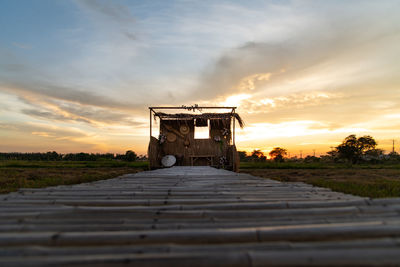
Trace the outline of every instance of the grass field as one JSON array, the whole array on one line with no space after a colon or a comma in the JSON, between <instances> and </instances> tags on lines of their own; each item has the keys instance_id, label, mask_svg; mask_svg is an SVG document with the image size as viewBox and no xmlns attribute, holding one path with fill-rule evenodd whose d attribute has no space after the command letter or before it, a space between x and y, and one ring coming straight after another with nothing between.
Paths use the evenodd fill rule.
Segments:
<instances>
[{"instance_id":1,"label":"grass field","mask_svg":"<svg viewBox=\"0 0 400 267\"><path fill-rule=\"evenodd\" d=\"M259 163L254 163L254 167L249 163L244 163L240 171L251 174L256 176L268 178L284 182L303 182L317 186L325 187L337 191L365 197L381 198L386 197L400 197L400 165L369 165L371 166L359 165L355 166L327 165L317 168L315 164L308 165L299 163L297 168L293 165L283 163L282 165L276 164L277 165L274 169L271 164L267 164L263 165Z\"/></svg>"},{"instance_id":2,"label":"grass field","mask_svg":"<svg viewBox=\"0 0 400 267\"><path fill-rule=\"evenodd\" d=\"M351 166L343 164L307 163L241 162L240 171L258 176L286 182L303 182L317 186L326 187L336 191L367 197L400 197L400 164L360 165ZM103 161L0 161L0 193L6 193L18 190L18 188L36 188L49 186L74 184L112 178L128 173L134 173L148 169L148 162L128 162L111 160Z\"/></svg>"},{"instance_id":3,"label":"grass field","mask_svg":"<svg viewBox=\"0 0 400 267\"><path fill-rule=\"evenodd\" d=\"M113 161L109 161L92 161L88 162L82 161L77 162L63 161L0 161L0 193L6 193L18 190L20 188L36 188L59 185L65 185L89 182L116 177L128 173L134 173L148 169L148 162L131 162Z\"/></svg>"},{"instance_id":4,"label":"grass field","mask_svg":"<svg viewBox=\"0 0 400 267\"><path fill-rule=\"evenodd\" d=\"M240 162L240 170L251 169L400 169L400 163L371 164L360 164L354 165L342 163L335 163L313 162L308 163L306 162L285 162L281 163L266 161L268 162Z\"/></svg>"}]
</instances>

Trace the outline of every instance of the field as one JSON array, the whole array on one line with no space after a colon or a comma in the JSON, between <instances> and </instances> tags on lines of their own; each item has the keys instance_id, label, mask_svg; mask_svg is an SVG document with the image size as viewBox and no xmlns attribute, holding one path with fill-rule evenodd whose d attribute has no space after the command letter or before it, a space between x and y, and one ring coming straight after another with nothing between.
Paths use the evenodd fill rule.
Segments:
<instances>
[{"instance_id":1,"label":"field","mask_svg":"<svg viewBox=\"0 0 400 267\"><path fill-rule=\"evenodd\" d=\"M148 168L147 162L127 162L110 160L108 161L76 161L78 162L71 161L0 161L0 193L6 193L18 190L18 188L36 188L49 186L74 184L88 182L116 177L128 173L133 173L145 170Z\"/></svg>"},{"instance_id":2,"label":"field","mask_svg":"<svg viewBox=\"0 0 400 267\"><path fill-rule=\"evenodd\" d=\"M354 166L317 163L249 163L245 162L241 164L240 171L251 174L256 176L268 178L284 182L303 182L317 186L330 188L332 190L351 194L366 197L380 198L387 197L400 197L400 165L358 165Z\"/></svg>"},{"instance_id":3,"label":"field","mask_svg":"<svg viewBox=\"0 0 400 267\"><path fill-rule=\"evenodd\" d=\"M241 162L240 171L254 175L286 182L303 182L317 186L326 187L336 191L353 194L358 196L379 198L384 197L400 197L400 164L384 165L357 165L353 166L336 164L316 163L307 163ZM18 188L36 188L49 186L74 184L112 178L128 173L134 173L148 169L148 162L127 162L114 160L94 161L0 161L0 193L6 193L18 190Z\"/></svg>"}]
</instances>

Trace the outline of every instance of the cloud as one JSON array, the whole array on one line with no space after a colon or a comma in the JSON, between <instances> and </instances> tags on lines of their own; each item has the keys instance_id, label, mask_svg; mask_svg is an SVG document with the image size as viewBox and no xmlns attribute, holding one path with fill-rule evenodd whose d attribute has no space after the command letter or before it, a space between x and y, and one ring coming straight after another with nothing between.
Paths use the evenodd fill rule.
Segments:
<instances>
[{"instance_id":1,"label":"cloud","mask_svg":"<svg viewBox=\"0 0 400 267\"><path fill-rule=\"evenodd\" d=\"M223 106L236 106L247 113L254 114L258 113L267 114L278 110L280 111L288 109L297 109L315 106L325 105L339 99L343 98L344 94L340 93L312 91L313 92L298 93L290 94L283 96L259 98L261 96L254 96L250 94L242 94L232 95L220 101L216 101Z\"/></svg>"},{"instance_id":2,"label":"cloud","mask_svg":"<svg viewBox=\"0 0 400 267\"><path fill-rule=\"evenodd\" d=\"M51 133L47 132L33 132L30 134L39 136L44 137L54 137Z\"/></svg>"},{"instance_id":3,"label":"cloud","mask_svg":"<svg viewBox=\"0 0 400 267\"><path fill-rule=\"evenodd\" d=\"M10 63L12 64L3 64L0 66L1 68L2 69L7 72L18 72L23 71L25 70L25 66L22 64L16 64Z\"/></svg>"},{"instance_id":4,"label":"cloud","mask_svg":"<svg viewBox=\"0 0 400 267\"><path fill-rule=\"evenodd\" d=\"M42 98L48 98L88 105L129 110L133 110L141 105L124 100L118 100L112 96L107 95L95 84L87 83L83 77L81 76L84 72L75 67L70 67L67 63L53 64L55 63L44 64L31 61L9 50L0 48L0 58L2 58L0 65L0 91L2 91L20 96L33 95Z\"/></svg>"},{"instance_id":5,"label":"cloud","mask_svg":"<svg viewBox=\"0 0 400 267\"><path fill-rule=\"evenodd\" d=\"M282 69L288 64L290 55L288 51L286 52L281 47L268 44L248 43L243 46L233 50L221 56L217 61L213 67L202 76L201 88L198 93L205 98L215 97L221 95L230 94L244 89L245 80L250 81L250 85L247 89L254 89L256 84L253 80L248 78L258 74L271 76L275 75L273 73ZM267 82L269 79L265 79Z\"/></svg>"},{"instance_id":6,"label":"cloud","mask_svg":"<svg viewBox=\"0 0 400 267\"><path fill-rule=\"evenodd\" d=\"M382 72L370 76L369 69L381 69L384 64L387 70L399 69L396 59L388 57L388 51L398 55L398 47L391 45L398 39L400 31L400 20L394 8L399 8L400 4L388 1L382 3L368 2L356 2L363 7L348 6L342 9L336 5L337 10L331 10L332 6L328 3L322 6L318 5L311 8L301 1L297 12L303 12L303 16L312 16L313 20L309 21L305 28L296 33L279 40L246 42L235 48L227 50L212 64L210 64L200 77L200 84L194 94L199 99L208 99L238 93L247 93L253 90L252 94L276 95L311 90L319 90L336 89L345 85L359 81L369 81L377 76L383 77ZM256 79L260 76L266 75L267 79ZM332 72L336 75L335 80L330 77ZM303 79L302 83L297 83L299 79ZM317 84L322 87L316 89ZM309 77L308 84L305 78ZM336 11L336 16L331 15Z\"/></svg>"},{"instance_id":7,"label":"cloud","mask_svg":"<svg viewBox=\"0 0 400 267\"><path fill-rule=\"evenodd\" d=\"M363 132L367 132L371 129L361 127L356 125L349 126L333 129L328 125L322 122L318 121L305 121L297 120L295 121L290 121L278 123L254 123L247 126L246 128L237 130L241 133L238 138L239 141L250 141L274 139L278 136L281 138L291 138L293 137L300 138L304 136L309 136L324 135L342 133Z\"/></svg>"},{"instance_id":8,"label":"cloud","mask_svg":"<svg viewBox=\"0 0 400 267\"><path fill-rule=\"evenodd\" d=\"M99 14L107 17L119 22L123 23L130 22L134 22L135 20L129 11L129 8L125 6L118 4L114 1L113 2L101 0L78 0L76 4L82 4L93 11Z\"/></svg>"},{"instance_id":9,"label":"cloud","mask_svg":"<svg viewBox=\"0 0 400 267\"><path fill-rule=\"evenodd\" d=\"M27 44L20 43L14 42L13 41L12 45L19 48L24 49L31 49L32 47L31 45Z\"/></svg>"},{"instance_id":10,"label":"cloud","mask_svg":"<svg viewBox=\"0 0 400 267\"><path fill-rule=\"evenodd\" d=\"M98 143L121 148L121 143L137 142L145 151L147 134L141 122L147 119L147 105L178 105L195 103L240 105L238 111L250 127L256 125L267 132L269 127L278 135L291 121L294 130L310 132L309 140L293 138L294 142L311 142L318 129L324 129L331 132L338 129L371 129L381 119L387 121L382 115L398 112L394 109L400 102L399 89L400 36L399 1L383 1L352 0L340 5L333 1L297 1L204 2L180 1L167 3L156 1L139 3L134 1L76 0L71 12L71 21L49 31L49 38L32 42L33 46L27 50L10 38L8 47L0 47L0 90L14 96L6 98L0 120L41 122L62 127L75 126L93 134L86 141L91 144L95 135ZM29 130L29 136L49 140L58 135L45 128ZM319 122L308 125L295 125L295 121L308 121ZM284 142L283 137L277 135L274 141ZM250 142L246 141L239 145L249 146ZM271 140L256 139L259 143ZM24 133L19 131L22 141Z\"/></svg>"},{"instance_id":11,"label":"cloud","mask_svg":"<svg viewBox=\"0 0 400 267\"><path fill-rule=\"evenodd\" d=\"M114 35L113 34L117 33L132 41L136 41L137 39L136 35L132 31L133 26L134 28L135 19L132 15L128 6L120 4L115 1L95 0L77 0L76 3L80 8L88 13L93 23L98 24L107 29L108 34Z\"/></svg>"},{"instance_id":12,"label":"cloud","mask_svg":"<svg viewBox=\"0 0 400 267\"><path fill-rule=\"evenodd\" d=\"M18 133L27 134L29 133L35 135L47 137L63 139L67 138L72 139L76 139L90 137L90 134L76 128L61 127L44 124L36 123L6 123L0 122L0 129L1 129Z\"/></svg>"},{"instance_id":13,"label":"cloud","mask_svg":"<svg viewBox=\"0 0 400 267\"><path fill-rule=\"evenodd\" d=\"M105 108L95 107L62 101L46 100L42 100L38 103L36 98L30 99L21 97L20 99L26 104L30 105L33 108L25 108L20 111L24 114L41 119L70 122L83 122L93 126L116 125L121 125L140 126L143 124L137 121L131 114L115 111Z\"/></svg>"},{"instance_id":14,"label":"cloud","mask_svg":"<svg viewBox=\"0 0 400 267\"><path fill-rule=\"evenodd\" d=\"M35 80L34 78L24 76L18 82L17 80L0 83L0 90L21 96L30 95L45 97L79 104L110 108L133 110L139 107L139 105L132 103L120 101L113 99L109 96L104 96L83 88L79 90L71 87L71 86Z\"/></svg>"},{"instance_id":15,"label":"cloud","mask_svg":"<svg viewBox=\"0 0 400 267\"><path fill-rule=\"evenodd\" d=\"M34 109L23 109L20 111L24 114L34 117L43 118L47 120L51 120L70 121L77 121L89 123L91 121L80 118L74 118L68 117L64 115L55 113L53 112L40 110Z\"/></svg>"},{"instance_id":16,"label":"cloud","mask_svg":"<svg viewBox=\"0 0 400 267\"><path fill-rule=\"evenodd\" d=\"M93 135L84 132L75 128L61 127L44 124L24 123L6 123L0 122L0 129L2 132L2 142L0 145L0 151L17 152L15 151L24 152L52 151L55 150L60 153L83 151L91 151L96 150L97 145Z\"/></svg>"},{"instance_id":17,"label":"cloud","mask_svg":"<svg viewBox=\"0 0 400 267\"><path fill-rule=\"evenodd\" d=\"M123 55L122 51L119 56L111 49L106 51L106 57L103 52L99 53L92 53L94 48L88 52L82 60L77 62L61 61L57 64L53 62L49 63L33 62L19 54L9 50L0 48L0 91L19 96L35 96L39 98L43 98L56 99L73 103L120 110L139 111L145 109L147 103L144 101L150 94L145 87L138 82L132 83L124 78L125 74L112 69L115 68L124 68L129 69L126 62L119 61L119 57ZM130 61L129 54L124 56L124 60ZM100 73L96 68L102 68ZM107 61L108 57L112 62Z\"/></svg>"}]
</instances>

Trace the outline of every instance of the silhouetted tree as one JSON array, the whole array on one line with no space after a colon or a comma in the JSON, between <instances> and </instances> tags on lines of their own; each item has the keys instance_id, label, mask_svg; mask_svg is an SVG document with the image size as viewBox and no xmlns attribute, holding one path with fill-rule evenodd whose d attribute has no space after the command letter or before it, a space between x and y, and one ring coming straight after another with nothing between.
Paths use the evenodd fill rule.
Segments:
<instances>
[{"instance_id":1,"label":"silhouetted tree","mask_svg":"<svg viewBox=\"0 0 400 267\"><path fill-rule=\"evenodd\" d=\"M17 160L40 161L57 161L61 160L66 161L87 161L110 160L116 160L114 159L123 160L131 160L137 158L136 153L132 151L127 154L119 154L115 155L112 153L107 153L103 154L97 153L96 154L92 153L83 153L85 152L77 153L72 153L62 154L52 151L53 152L39 153L17 153L19 152L1 153L0 151L0 160ZM147 160L147 156L142 156L141 159L143 160Z\"/></svg>"},{"instance_id":2,"label":"silhouetted tree","mask_svg":"<svg viewBox=\"0 0 400 267\"><path fill-rule=\"evenodd\" d=\"M319 162L320 160L320 158L315 156L312 156L308 155L304 160L304 162Z\"/></svg>"},{"instance_id":3,"label":"silhouetted tree","mask_svg":"<svg viewBox=\"0 0 400 267\"><path fill-rule=\"evenodd\" d=\"M125 156L125 161L127 161L131 162L135 161L137 157L136 153L131 150L127 150L129 151L126 151Z\"/></svg>"},{"instance_id":4,"label":"silhouetted tree","mask_svg":"<svg viewBox=\"0 0 400 267\"><path fill-rule=\"evenodd\" d=\"M247 153L244 151L238 151L239 158L241 162L242 162L246 161Z\"/></svg>"},{"instance_id":5,"label":"silhouetted tree","mask_svg":"<svg viewBox=\"0 0 400 267\"><path fill-rule=\"evenodd\" d=\"M390 152L388 155L388 159L391 161L400 161L400 155L396 152Z\"/></svg>"},{"instance_id":6,"label":"silhouetted tree","mask_svg":"<svg viewBox=\"0 0 400 267\"><path fill-rule=\"evenodd\" d=\"M253 151L250 156L251 160L254 161L265 161L266 158L263 152L260 151L262 150L253 150Z\"/></svg>"},{"instance_id":7,"label":"silhouetted tree","mask_svg":"<svg viewBox=\"0 0 400 267\"><path fill-rule=\"evenodd\" d=\"M377 144L373 137L368 135L358 138L354 135L350 135L344 139L344 141L340 145L336 147L337 155L339 157L347 160L352 163L357 163L361 160L363 155L366 155L367 151L374 150Z\"/></svg>"},{"instance_id":8,"label":"silhouetted tree","mask_svg":"<svg viewBox=\"0 0 400 267\"><path fill-rule=\"evenodd\" d=\"M287 150L283 148L277 147L274 148L274 149L269 152L269 155L275 160L273 161L279 162L283 162L284 160L284 156L286 156L287 152Z\"/></svg>"},{"instance_id":9,"label":"silhouetted tree","mask_svg":"<svg viewBox=\"0 0 400 267\"><path fill-rule=\"evenodd\" d=\"M136 160L141 161L147 161L148 159L146 155L140 155L138 156L137 156Z\"/></svg>"}]
</instances>

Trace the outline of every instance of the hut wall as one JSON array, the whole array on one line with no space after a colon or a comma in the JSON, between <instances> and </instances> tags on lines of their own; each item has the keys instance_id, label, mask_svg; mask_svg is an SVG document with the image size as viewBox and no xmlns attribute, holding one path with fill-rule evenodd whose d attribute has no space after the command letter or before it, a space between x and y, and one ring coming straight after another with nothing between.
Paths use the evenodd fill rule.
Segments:
<instances>
[{"instance_id":1,"label":"hut wall","mask_svg":"<svg viewBox=\"0 0 400 267\"><path fill-rule=\"evenodd\" d=\"M224 129L230 129L231 123L231 119L211 119L209 124L210 138L206 139L195 139L194 134L195 128L193 119L188 120L182 119L162 119L160 122L160 133L166 136L172 132L176 137L176 139L172 141L167 139L163 144L159 145L158 140L153 137L150 142L149 149L149 160L151 166L161 166L161 158L166 155L174 155L177 159L176 165L192 165L192 157L199 156L194 161L194 165L207 165L220 166L220 157L225 156L228 161L227 164L232 166L232 160L234 160L230 154L231 148L231 133L224 137L222 133ZM185 125L189 127L189 131L187 134L180 132L181 125ZM212 156L213 160L212 165L207 158L207 156ZM220 136L220 141L216 141L213 137Z\"/></svg>"},{"instance_id":2,"label":"hut wall","mask_svg":"<svg viewBox=\"0 0 400 267\"><path fill-rule=\"evenodd\" d=\"M190 161L188 159L189 154L188 150L193 143L194 145L194 120L161 120L160 125L160 133L168 136L169 133L173 133L176 137L175 141L171 142L167 140L161 145L162 155L174 155L177 159L176 165L190 165ZM180 128L183 124L189 127L189 133L185 134L180 132Z\"/></svg>"},{"instance_id":3,"label":"hut wall","mask_svg":"<svg viewBox=\"0 0 400 267\"><path fill-rule=\"evenodd\" d=\"M231 140L231 119L210 119L210 136L213 141L215 137L218 136L222 138L225 138L227 143L229 144ZM223 137L222 132L223 134L224 129L228 129L229 130L229 134L227 136Z\"/></svg>"},{"instance_id":4,"label":"hut wall","mask_svg":"<svg viewBox=\"0 0 400 267\"><path fill-rule=\"evenodd\" d=\"M160 160L160 153L158 140L155 137L151 136L148 148L148 156L150 168L156 168L161 167Z\"/></svg>"},{"instance_id":5,"label":"hut wall","mask_svg":"<svg viewBox=\"0 0 400 267\"><path fill-rule=\"evenodd\" d=\"M196 139L193 147L191 147L191 155L204 156L213 156L213 161L211 165L216 166L220 165L219 161L221 156L227 156L227 152L229 145L223 140L219 141L221 142L216 142L216 141L210 138L211 139ZM208 161L205 159L201 160L201 159L196 160L199 162L203 162L204 164L202 165L210 165ZM197 164L200 165L202 164Z\"/></svg>"},{"instance_id":6,"label":"hut wall","mask_svg":"<svg viewBox=\"0 0 400 267\"><path fill-rule=\"evenodd\" d=\"M227 151L228 167L231 170L237 172L239 169L240 159L235 145L230 145L232 146L229 146Z\"/></svg>"}]
</instances>

